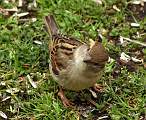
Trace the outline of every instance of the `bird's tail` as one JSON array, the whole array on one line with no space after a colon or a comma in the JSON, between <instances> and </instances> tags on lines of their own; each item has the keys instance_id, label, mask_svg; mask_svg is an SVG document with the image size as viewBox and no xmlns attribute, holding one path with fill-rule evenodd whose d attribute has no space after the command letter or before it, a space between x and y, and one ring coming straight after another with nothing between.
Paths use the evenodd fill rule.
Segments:
<instances>
[{"instance_id":1,"label":"bird's tail","mask_svg":"<svg viewBox=\"0 0 146 120\"><path fill-rule=\"evenodd\" d=\"M47 31L52 38L53 35L57 35L59 32L59 30L56 22L53 16L54 15L47 15L49 16L45 16L44 21L45 19L45 26Z\"/></svg>"}]
</instances>

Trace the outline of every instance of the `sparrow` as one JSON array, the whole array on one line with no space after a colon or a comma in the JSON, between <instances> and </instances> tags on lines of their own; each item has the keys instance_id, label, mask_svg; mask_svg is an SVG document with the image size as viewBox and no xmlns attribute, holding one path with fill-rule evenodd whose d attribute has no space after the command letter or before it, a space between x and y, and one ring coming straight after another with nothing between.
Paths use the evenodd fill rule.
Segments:
<instances>
[{"instance_id":1,"label":"sparrow","mask_svg":"<svg viewBox=\"0 0 146 120\"><path fill-rule=\"evenodd\" d=\"M44 17L45 26L47 31L48 32L51 39L49 42L50 65L50 67L49 65L50 73L55 81L59 84L60 88L58 95L61 99L65 107L70 106L73 104L66 98L63 90L66 89L74 91L78 91L89 88L94 86L94 87L98 89L99 87L96 83L96 81L100 79L104 70L105 64L107 63L108 59L108 54L103 45L97 40L96 41L90 40L89 44L84 42L82 42L74 38L64 35L59 32L59 28L57 24L53 15L49 15Z\"/></svg>"}]
</instances>

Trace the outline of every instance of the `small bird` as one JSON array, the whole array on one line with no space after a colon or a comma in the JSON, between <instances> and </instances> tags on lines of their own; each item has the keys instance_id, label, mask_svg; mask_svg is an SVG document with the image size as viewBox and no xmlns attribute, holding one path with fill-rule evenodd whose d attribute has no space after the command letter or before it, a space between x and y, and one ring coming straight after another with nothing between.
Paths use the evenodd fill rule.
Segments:
<instances>
[{"instance_id":1,"label":"small bird","mask_svg":"<svg viewBox=\"0 0 146 120\"><path fill-rule=\"evenodd\" d=\"M65 97L63 89L73 90L74 91L78 91L89 88L94 86L94 88L98 90L100 87L96 82L97 80L101 78L105 65L108 60L108 54L102 44L96 40L97 41L90 40L89 44L84 42L82 42L74 38L60 34L59 29L57 28L59 28L53 16L54 15L49 15L44 18L46 28L51 38L49 42L50 62L50 73L56 82L59 84L60 88L58 95L61 99L65 107L66 106L67 107L72 105L72 103Z\"/></svg>"}]
</instances>

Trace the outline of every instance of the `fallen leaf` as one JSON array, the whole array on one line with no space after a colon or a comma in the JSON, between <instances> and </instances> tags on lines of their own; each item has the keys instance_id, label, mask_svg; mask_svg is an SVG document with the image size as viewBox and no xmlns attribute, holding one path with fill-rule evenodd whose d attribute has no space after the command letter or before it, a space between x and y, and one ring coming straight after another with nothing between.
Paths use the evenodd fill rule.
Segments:
<instances>
[{"instance_id":1,"label":"fallen leaf","mask_svg":"<svg viewBox=\"0 0 146 120\"><path fill-rule=\"evenodd\" d=\"M123 52L122 51L120 58L120 60L124 60L126 62L130 61L130 59L131 59L129 55L128 55Z\"/></svg>"}]
</instances>

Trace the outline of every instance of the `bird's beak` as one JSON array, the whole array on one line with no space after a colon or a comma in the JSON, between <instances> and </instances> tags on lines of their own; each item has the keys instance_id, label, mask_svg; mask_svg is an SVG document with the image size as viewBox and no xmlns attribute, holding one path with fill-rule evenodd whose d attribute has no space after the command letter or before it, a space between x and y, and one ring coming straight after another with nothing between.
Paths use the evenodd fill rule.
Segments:
<instances>
[{"instance_id":1,"label":"bird's beak","mask_svg":"<svg viewBox=\"0 0 146 120\"><path fill-rule=\"evenodd\" d=\"M89 40L90 49L94 46L96 42L94 40L90 39Z\"/></svg>"},{"instance_id":2,"label":"bird's beak","mask_svg":"<svg viewBox=\"0 0 146 120\"><path fill-rule=\"evenodd\" d=\"M83 61L86 62L86 61L90 61L91 59L90 55L88 54L87 54Z\"/></svg>"}]
</instances>

